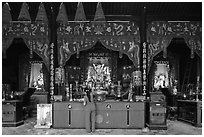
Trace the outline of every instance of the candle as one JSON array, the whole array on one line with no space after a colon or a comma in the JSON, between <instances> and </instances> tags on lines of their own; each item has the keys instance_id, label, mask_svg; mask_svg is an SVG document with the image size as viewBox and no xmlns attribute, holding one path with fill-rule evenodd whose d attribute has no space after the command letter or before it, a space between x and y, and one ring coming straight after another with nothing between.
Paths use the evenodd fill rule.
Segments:
<instances>
[{"instance_id":1,"label":"candle","mask_svg":"<svg viewBox=\"0 0 204 137\"><path fill-rule=\"evenodd\" d=\"M199 93L199 78L201 77L197 76L197 81L196 94L196 101L199 101L198 95Z\"/></svg>"},{"instance_id":2,"label":"candle","mask_svg":"<svg viewBox=\"0 0 204 137\"><path fill-rule=\"evenodd\" d=\"M197 76L197 81L199 84L199 78L201 77Z\"/></svg>"}]
</instances>

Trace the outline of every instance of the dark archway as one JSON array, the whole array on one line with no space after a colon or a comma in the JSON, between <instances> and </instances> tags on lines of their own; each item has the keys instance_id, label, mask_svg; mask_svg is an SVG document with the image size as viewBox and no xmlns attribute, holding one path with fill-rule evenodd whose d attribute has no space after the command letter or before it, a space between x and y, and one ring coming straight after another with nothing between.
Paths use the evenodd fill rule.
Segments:
<instances>
[{"instance_id":1,"label":"dark archway","mask_svg":"<svg viewBox=\"0 0 204 137\"><path fill-rule=\"evenodd\" d=\"M20 55L25 54L25 55L28 54L29 56L29 50L25 43L24 43L23 39L19 38L15 38L17 39L14 39L10 47L6 50L7 57L2 59L2 83L5 84L10 84L11 86L11 90L19 90L19 58L21 58ZM25 62L28 61L28 58L25 58L24 60ZM29 68L29 66L26 67Z\"/></svg>"},{"instance_id":2,"label":"dark archway","mask_svg":"<svg viewBox=\"0 0 204 137\"><path fill-rule=\"evenodd\" d=\"M186 45L185 40L182 38L174 38L171 42L168 48L167 47L167 52L170 51L170 52L175 54L175 55L179 56L178 59L179 73L178 71L179 78L178 88L181 93L183 93L186 91L182 91L182 85L184 80L185 74L186 69L190 69L188 68L191 67L191 70L189 76L189 83L197 85L196 84L197 80L197 76L200 76L200 82L202 79L202 70L202 62L200 56L197 54L194 55L194 58L191 58L191 49L187 46ZM186 65L189 63L187 62L191 62L190 66Z\"/></svg>"},{"instance_id":3,"label":"dark archway","mask_svg":"<svg viewBox=\"0 0 204 137\"><path fill-rule=\"evenodd\" d=\"M30 50L27 46L22 38L14 38L14 39L9 47L6 51L6 58L3 58L2 61L2 83L5 84L10 84L11 86L11 91L23 91L28 88L29 84L29 82L30 76L29 78L30 70L30 61L42 61L42 58L37 54L34 52L33 51L33 56L34 57L30 58ZM48 72L48 68L43 64L44 65L43 70L45 74L46 78L44 79L47 81L49 77ZM46 83L46 88L45 86L46 91L48 90L48 86Z\"/></svg>"},{"instance_id":4,"label":"dark archway","mask_svg":"<svg viewBox=\"0 0 204 137\"><path fill-rule=\"evenodd\" d=\"M202 68L201 64L201 59L196 53L194 57L195 58L191 58L191 50L186 44L184 39L182 38L173 38L167 49L167 58L163 58L163 51L159 52L156 56L155 55L151 64L150 70L148 76L149 74L149 89L152 90L152 81L154 73L154 63L152 63L156 60L169 61L169 66L170 70L169 73L170 81L170 85L168 89L164 93L166 96L167 104L168 106L172 106L176 103L172 100L173 95L173 91L172 90L174 82L176 79L178 82L177 87L178 91L178 95L183 95L186 91L183 90L185 89L182 89L183 82L186 69L188 69L187 63L189 62L193 63L191 64L191 68L189 82L186 84L192 84L195 86L196 86L197 78L197 76L200 76L200 82L201 80L202 75L201 68Z\"/></svg>"}]
</instances>

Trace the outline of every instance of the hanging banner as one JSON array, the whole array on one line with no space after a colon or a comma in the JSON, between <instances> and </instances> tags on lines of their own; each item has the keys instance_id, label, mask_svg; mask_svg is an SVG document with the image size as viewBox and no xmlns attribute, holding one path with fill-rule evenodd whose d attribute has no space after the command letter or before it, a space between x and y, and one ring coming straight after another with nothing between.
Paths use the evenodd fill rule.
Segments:
<instances>
[{"instance_id":1,"label":"hanging banner","mask_svg":"<svg viewBox=\"0 0 204 137\"><path fill-rule=\"evenodd\" d=\"M34 56L33 55L33 51L40 56L43 60L45 64L49 71L49 62L50 64L49 57L49 46L48 25L48 21L45 9L43 3L40 3L39 8L36 19L36 21L32 22L30 21L29 8L27 4L23 2L22 6L18 19L20 21L11 21L10 14L10 9L8 4L4 4L4 9L3 7L4 13L3 11L4 15L8 15L8 18L4 17L3 17L2 38L3 54L5 58L6 52L7 48L8 49L12 42L14 38L22 38L24 41L26 45L30 50L30 57Z\"/></svg>"},{"instance_id":2,"label":"hanging banner","mask_svg":"<svg viewBox=\"0 0 204 137\"><path fill-rule=\"evenodd\" d=\"M43 23L33 22L32 23L29 21L13 21L9 23L5 25L4 24L4 28L2 28L2 32L3 36L8 37L8 36L11 37L30 37L34 36L41 37L48 37L48 24Z\"/></svg>"},{"instance_id":3,"label":"hanging banner","mask_svg":"<svg viewBox=\"0 0 204 137\"><path fill-rule=\"evenodd\" d=\"M107 36L116 36L135 35L139 35L139 27L135 24L132 22L107 22L103 23L89 22L69 22L65 24L59 24L58 30L57 32L59 37L67 37L67 35L72 36L92 36L96 35Z\"/></svg>"},{"instance_id":4,"label":"hanging banner","mask_svg":"<svg viewBox=\"0 0 204 137\"><path fill-rule=\"evenodd\" d=\"M83 6L82 2L78 2L77 8L75 16L74 21L86 21L86 17Z\"/></svg>"},{"instance_id":5,"label":"hanging banner","mask_svg":"<svg viewBox=\"0 0 204 137\"><path fill-rule=\"evenodd\" d=\"M167 48L173 38L184 38L185 41L187 45L191 50L191 57L193 58L194 54L193 56L194 50L201 58L202 54L202 22L195 22L197 21L191 22L173 22L159 21L155 21L148 25L147 32L147 40L149 44L148 47L148 71L149 69L154 56L158 54L159 52L164 51L163 53L164 58L166 57L167 53Z\"/></svg>"},{"instance_id":6,"label":"hanging banner","mask_svg":"<svg viewBox=\"0 0 204 137\"><path fill-rule=\"evenodd\" d=\"M18 17L19 22L21 20L22 21L26 21L24 20L28 21L31 21L31 18L29 12L29 7L27 3L25 1L22 5L21 10Z\"/></svg>"},{"instance_id":7,"label":"hanging banner","mask_svg":"<svg viewBox=\"0 0 204 137\"><path fill-rule=\"evenodd\" d=\"M66 62L70 57L70 56L78 51L80 51L88 49L92 47L96 44L97 41L99 41L107 48L112 50L119 51L123 53L128 55L128 56L133 62L136 67L139 67L139 51L140 39L139 28L135 23L131 22L107 22L103 23L89 22L70 22L66 24L60 24L57 30L58 38L58 52L59 50L58 57L60 66L64 66Z\"/></svg>"},{"instance_id":8,"label":"hanging banner","mask_svg":"<svg viewBox=\"0 0 204 137\"><path fill-rule=\"evenodd\" d=\"M66 9L64 3L61 3L60 6L58 14L56 21L59 22L66 24L66 23L68 20L67 14L66 13Z\"/></svg>"}]
</instances>

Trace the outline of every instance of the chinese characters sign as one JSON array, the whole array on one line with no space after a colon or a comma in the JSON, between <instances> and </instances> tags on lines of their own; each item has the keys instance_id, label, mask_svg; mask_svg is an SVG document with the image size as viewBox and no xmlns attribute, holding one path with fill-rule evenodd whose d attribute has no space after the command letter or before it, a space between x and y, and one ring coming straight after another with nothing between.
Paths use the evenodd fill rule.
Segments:
<instances>
[{"instance_id":1,"label":"chinese characters sign","mask_svg":"<svg viewBox=\"0 0 204 137\"><path fill-rule=\"evenodd\" d=\"M142 54L143 52L142 56L143 54L142 58L143 62L142 60L142 71L143 69L142 73L142 76L143 80L142 78L143 91L143 95L146 95L147 87L147 43L145 42L143 43L143 47Z\"/></svg>"},{"instance_id":2,"label":"chinese characters sign","mask_svg":"<svg viewBox=\"0 0 204 137\"><path fill-rule=\"evenodd\" d=\"M152 35L152 37L156 36L160 37L167 36L176 37L174 36L186 37L197 36L201 35L202 28L201 27L201 22L164 22L160 21L162 22L153 22L149 25L148 30L150 38Z\"/></svg>"},{"instance_id":3,"label":"chinese characters sign","mask_svg":"<svg viewBox=\"0 0 204 137\"><path fill-rule=\"evenodd\" d=\"M42 23L35 23L37 22L32 23L29 21L13 21L8 24L4 25L3 30L3 36L17 37L19 36L23 37L38 36L38 37L41 36L43 37L48 36L48 24Z\"/></svg>"},{"instance_id":4,"label":"chinese characters sign","mask_svg":"<svg viewBox=\"0 0 204 137\"><path fill-rule=\"evenodd\" d=\"M59 28L58 29L58 36L70 35L71 36L86 36L86 37L95 35L108 36L116 36L135 35L139 35L139 28L136 24L128 22L90 22L69 22L66 24L60 24Z\"/></svg>"}]
</instances>

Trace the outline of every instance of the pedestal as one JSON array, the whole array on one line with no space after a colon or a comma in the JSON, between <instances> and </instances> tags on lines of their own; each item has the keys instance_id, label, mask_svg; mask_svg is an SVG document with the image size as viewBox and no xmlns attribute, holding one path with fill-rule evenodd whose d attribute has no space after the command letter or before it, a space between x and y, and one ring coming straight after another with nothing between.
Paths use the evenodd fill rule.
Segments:
<instances>
[{"instance_id":1,"label":"pedestal","mask_svg":"<svg viewBox=\"0 0 204 137\"><path fill-rule=\"evenodd\" d=\"M198 127L202 127L202 101L185 100L179 100L177 101L178 107L178 120L183 121L190 123L195 126Z\"/></svg>"},{"instance_id":2,"label":"pedestal","mask_svg":"<svg viewBox=\"0 0 204 137\"><path fill-rule=\"evenodd\" d=\"M32 115L37 116L37 104L47 104L48 102L48 92L33 92L35 93L31 96L31 100L33 104L34 102L34 107L32 113Z\"/></svg>"},{"instance_id":3,"label":"pedestal","mask_svg":"<svg viewBox=\"0 0 204 137\"><path fill-rule=\"evenodd\" d=\"M23 124L24 123L23 118L22 102L19 100L9 100L7 101L3 101L2 104L2 126L5 127L15 127Z\"/></svg>"},{"instance_id":4,"label":"pedestal","mask_svg":"<svg viewBox=\"0 0 204 137\"><path fill-rule=\"evenodd\" d=\"M96 128L101 129L101 128L108 129L106 128L113 129L111 128L122 129L140 129L144 128L145 124L145 117L144 119L145 113L145 102L135 102L117 101L108 101L104 102L97 102L96 105Z\"/></svg>"},{"instance_id":5,"label":"pedestal","mask_svg":"<svg viewBox=\"0 0 204 137\"><path fill-rule=\"evenodd\" d=\"M103 128L107 129L118 128L123 128L127 129L131 128L133 129L137 128L140 129L144 128L145 124L145 102L126 102L106 101L104 102L97 102L95 103L96 107L96 128L99 129ZM85 128L85 112L84 107L82 102L54 102L53 105L53 127L56 128Z\"/></svg>"},{"instance_id":6,"label":"pedestal","mask_svg":"<svg viewBox=\"0 0 204 137\"><path fill-rule=\"evenodd\" d=\"M150 130L165 130L167 129L166 120L166 107L165 96L161 93L163 92L150 92L150 100L151 101L147 102L146 109L146 115L147 113L146 117L147 121L146 125L148 126Z\"/></svg>"},{"instance_id":7,"label":"pedestal","mask_svg":"<svg viewBox=\"0 0 204 137\"><path fill-rule=\"evenodd\" d=\"M162 102L148 102L147 105L147 126L148 126L150 130L165 130L167 129L166 120L166 103Z\"/></svg>"},{"instance_id":8,"label":"pedestal","mask_svg":"<svg viewBox=\"0 0 204 137\"><path fill-rule=\"evenodd\" d=\"M53 127L56 128L85 128L85 115L83 103L79 102L54 102L53 105Z\"/></svg>"}]
</instances>

